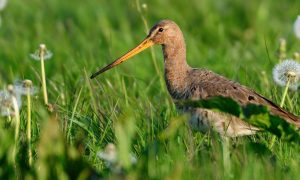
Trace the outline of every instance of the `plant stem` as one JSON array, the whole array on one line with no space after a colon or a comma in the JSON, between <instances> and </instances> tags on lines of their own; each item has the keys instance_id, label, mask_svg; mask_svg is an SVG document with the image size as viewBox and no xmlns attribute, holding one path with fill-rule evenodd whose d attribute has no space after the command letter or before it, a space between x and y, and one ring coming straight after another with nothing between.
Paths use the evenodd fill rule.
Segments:
<instances>
[{"instance_id":1,"label":"plant stem","mask_svg":"<svg viewBox=\"0 0 300 180\"><path fill-rule=\"evenodd\" d=\"M230 147L229 142L229 138L227 137L222 137L222 148L223 164L224 172L226 177L230 177L231 175L231 169L230 154L229 145Z\"/></svg>"},{"instance_id":2,"label":"plant stem","mask_svg":"<svg viewBox=\"0 0 300 180\"><path fill-rule=\"evenodd\" d=\"M285 99L287 95L288 90L290 82L290 78L289 78L285 87L283 95L281 100L280 107L283 107L285 100ZM270 148L272 148L275 143L276 137L277 136L273 135L270 143Z\"/></svg>"},{"instance_id":3,"label":"plant stem","mask_svg":"<svg viewBox=\"0 0 300 180\"><path fill-rule=\"evenodd\" d=\"M72 125L75 115L76 110L78 105L82 90L82 87L79 92L78 96L75 102L74 109L73 107L72 115L70 120L70 124L68 128L67 138L69 142L71 140L70 137L72 126Z\"/></svg>"},{"instance_id":4,"label":"plant stem","mask_svg":"<svg viewBox=\"0 0 300 180\"><path fill-rule=\"evenodd\" d=\"M19 109L17 101L15 97L16 96L12 96L12 102L14 110L15 116L16 125L15 126L15 142L13 151L14 157L14 163L16 164L17 149L18 141L19 134L20 122Z\"/></svg>"},{"instance_id":5,"label":"plant stem","mask_svg":"<svg viewBox=\"0 0 300 180\"><path fill-rule=\"evenodd\" d=\"M283 107L285 100L288 90L290 82L290 79L288 79L286 86L284 90L284 91L280 105L280 107Z\"/></svg>"},{"instance_id":6,"label":"plant stem","mask_svg":"<svg viewBox=\"0 0 300 180\"><path fill-rule=\"evenodd\" d=\"M27 87L27 136L28 146L28 150L29 166L33 165L32 164L32 160L31 143L31 100L30 91L30 87Z\"/></svg>"},{"instance_id":7,"label":"plant stem","mask_svg":"<svg viewBox=\"0 0 300 180\"><path fill-rule=\"evenodd\" d=\"M48 104L48 98L47 94L46 81L45 74L44 59L44 51L45 50L41 49L40 56L41 60L40 58L41 62L41 69L42 81L42 85L44 100L44 102L47 106Z\"/></svg>"}]
</instances>

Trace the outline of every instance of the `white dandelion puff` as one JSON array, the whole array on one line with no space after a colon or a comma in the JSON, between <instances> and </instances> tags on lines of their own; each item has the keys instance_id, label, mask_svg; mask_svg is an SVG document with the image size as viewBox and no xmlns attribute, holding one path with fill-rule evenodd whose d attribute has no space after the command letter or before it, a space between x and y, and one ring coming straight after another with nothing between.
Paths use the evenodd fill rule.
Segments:
<instances>
[{"instance_id":1,"label":"white dandelion puff","mask_svg":"<svg viewBox=\"0 0 300 180\"><path fill-rule=\"evenodd\" d=\"M17 80L16 82L15 80L14 86L14 90L17 96L18 95L27 95L28 88L30 88L29 93L30 91L30 95L33 95L37 93L38 92L38 88L34 86L32 86L32 82L30 80L30 84L31 83L29 87L27 87L28 80L20 81L22 80Z\"/></svg>"},{"instance_id":2,"label":"white dandelion puff","mask_svg":"<svg viewBox=\"0 0 300 180\"><path fill-rule=\"evenodd\" d=\"M104 150L105 151L99 151L97 155L98 155L99 158L103 160L107 163L109 164L113 164L117 162L117 157L116 148L114 144L110 143L108 144L107 144Z\"/></svg>"},{"instance_id":3,"label":"white dandelion puff","mask_svg":"<svg viewBox=\"0 0 300 180\"><path fill-rule=\"evenodd\" d=\"M296 51L293 55L293 59L296 59L294 60L299 61L300 59L300 54L297 52Z\"/></svg>"},{"instance_id":4,"label":"white dandelion puff","mask_svg":"<svg viewBox=\"0 0 300 180\"><path fill-rule=\"evenodd\" d=\"M296 37L300 39L300 15L299 15L296 20L294 24L294 32L296 36Z\"/></svg>"},{"instance_id":5,"label":"white dandelion puff","mask_svg":"<svg viewBox=\"0 0 300 180\"><path fill-rule=\"evenodd\" d=\"M144 4L143 2L142 7L145 11L147 8L147 4L145 3Z\"/></svg>"},{"instance_id":6,"label":"white dandelion puff","mask_svg":"<svg viewBox=\"0 0 300 180\"><path fill-rule=\"evenodd\" d=\"M35 60L37 60L41 62L41 72L42 88L43 92L44 100L45 105L49 105L48 101L47 88L46 81L45 68L44 61L51 58L53 54L51 53L53 52L48 51L45 44L40 44L39 47L39 49L35 51L35 53L29 55Z\"/></svg>"},{"instance_id":7,"label":"white dandelion puff","mask_svg":"<svg viewBox=\"0 0 300 180\"><path fill-rule=\"evenodd\" d=\"M1 116L10 116L14 114L14 110L13 107L11 94L8 91L4 90L2 91L0 91L0 112Z\"/></svg>"},{"instance_id":8,"label":"white dandelion puff","mask_svg":"<svg viewBox=\"0 0 300 180\"><path fill-rule=\"evenodd\" d=\"M40 50L36 50L34 53L30 54L30 56L33 60L40 61L41 59ZM43 57L45 58L42 60L47 60L52 59L50 58L54 55L53 54L51 51L47 50L45 50Z\"/></svg>"},{"instance_id":9,"label":"white dandelion puff","mask_svg":"<svg viewBox=\"0 0 300 180\"><path fill-rule=\"evenodd\" d=\"M1 116L14 116L15 112L14 101L15 99L16 104L18 109L21 109L22 104L21 95L23 95L15 91L15 86L11 85L8 85L7 90L4 90L0 91L0 112Z\"/></svg>"},{"instance_id":10,"label":"white dandelion puff","mask_svg":"<svg viewBox=\"0 0 300 180\"><path fill-rule=\"evenodd\" d=\"M111 170L116 173L120 173L122 170L122 166L120 165L118 157L117 152L116 146L112 143L108 143L110 144L107 144L104 150L105 151L99 151L97 154L97 155L100 159L104 160L106 166ZM130 156L130 160L132 164L136 164L137 162L137 160L135 156L131 154Z\"/></svg>"},{"instance_id":11,"label":"white dandelion puff","mask_svg":"<svg viewBox=\"0 0 300 180\"><path fill-rule=\"evenodd\" d=\"M7 1L8 0L0 0L0 12L2 10L6 7Z\"/></svg>"},{"instance_id":12,"label":"white dandelion puff","mask_svg":"<svg viewBox=\"0 0 300 180\"><path fill-rule=\"evenodd\" d=\"M43 60L47 60L52 59L50 58L54 55L53 54L51 51L47 50L46 45L44 44L40 44L39 47L39 49L34 52L35 53L30 54L30 57L34 60L38 61Z\"/></svg>"},{"instance_id":13,"label":"white dandelion puff","mask_svg":"<svg viewBox=\"0 0 300 180\"><path fill-rule=\"evenodd\" d=\"M282 62L276 65L273 69L273 78L275 82L276 83L281 86L286 86L287 84L289 88L293 90L297 90L299 78L300 78L300 63L297 62L297 61L290 59L289 60L285 60Z\"/></svg>"}]
</instances>

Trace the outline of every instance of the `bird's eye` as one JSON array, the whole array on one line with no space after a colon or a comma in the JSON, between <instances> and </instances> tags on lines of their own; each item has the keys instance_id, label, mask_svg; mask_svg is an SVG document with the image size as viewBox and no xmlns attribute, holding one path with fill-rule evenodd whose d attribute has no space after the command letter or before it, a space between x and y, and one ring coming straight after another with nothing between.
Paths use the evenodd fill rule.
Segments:
<instances>
[{"instance_id":1,"label":"bird's eye","mask_svg":"<svg viewBox=\"0 0 300 180\"><path fill-rule=\"evenodd\" d=\"M160 29L157 31L162 32L165 30L163 28L158 28Z\"/></svg>"}]
</instances>

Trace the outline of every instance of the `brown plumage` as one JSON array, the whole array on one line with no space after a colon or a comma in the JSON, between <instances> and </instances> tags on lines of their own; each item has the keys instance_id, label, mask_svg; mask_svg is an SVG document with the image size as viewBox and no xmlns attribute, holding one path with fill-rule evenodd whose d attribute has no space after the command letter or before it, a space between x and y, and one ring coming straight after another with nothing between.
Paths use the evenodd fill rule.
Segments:
<instances>
[{"instance_id":1,"label":"brown plumage","mask_svg":"<svg viewBox=\"0 0 300 180\"><path fill-rule=\"evenodd\" d=\"M207 99L211 97L218 96L229 97L236 101L242 106L244 106L250 103L267 106L272 114L282 118L288 122L300 127L300 118L284 110L271 101L252 90L235 82L231 81L224 77L205 69L196 69L189 66L186 61L186 49L183 35L177 24L169 20L162 20L153 27L146 38L141 44L91 76L92 79L99 74L121 63L154 44L158 44L162 45L164 57L165 77L167 88L175 103L179 100L188 99L196 100L201 99ZM252 134L259 130L259 129L250 125L238 118L225 113L215 112L209 109L184 107L183 111L187 111L191 113L190 125L194 128L206 133L211 128L223 135L234 137L233 136L247 135Z\"/></svg>"}]
</instances>

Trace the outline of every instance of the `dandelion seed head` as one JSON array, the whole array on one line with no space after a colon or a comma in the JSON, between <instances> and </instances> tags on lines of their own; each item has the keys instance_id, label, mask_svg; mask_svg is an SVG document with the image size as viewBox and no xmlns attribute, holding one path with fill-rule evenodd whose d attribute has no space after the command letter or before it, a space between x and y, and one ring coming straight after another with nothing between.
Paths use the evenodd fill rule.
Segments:
<instances>
[{"instance_id":1,"label":"dandelion seed head","mask_svg":"<svg viewBox=\"0 0 300 180\"><path fill-rule=\"evenodd\" d=\"M32 86L32 81L31 80L27 80L27 79L23 81L23 85L27 88L33 87Z\"/></svg>"},{"instance_id":2,"label":"dandelion seed head","mask_svg":"<svg viewBox=\"0 0 300 180\"><path fill-rule=\"evenodd\" d=\"M111 170L116 173L120 173L122 171L122 167L119 163L118 159L116 146L112 143L108 143L110 144L107 144L104 150L105 151L99 151L97 154L97 155L100 159L104 160L105 165ZM136 164L137 160L135 156L131 154L130 155L130 160L132 164Z\"/></svg>"},{"instance_id":3,"label":"dandelion seed head","mask_svg":"<svg viewBox=\"0 0 300 180\"><path fill-rule=\"evenodd\" d=\"M148 4L144 3L142 4L142 8L146 10L147 9L147 5Z\"/></svg>"},{"instance_id":4,"label":"dandelion seed head","mask_svg":"<svg viewBox=\"0 0 300 180\"><path fill-rule=\"evenodd\" d=\"M39 49L35 51L36 52L30 54L30 56L33 60L40 61L41 59L41 55L43 55L43 59L46 60L48 60L52 58L53 54L51 51L47 50L46 45L44 44L40 44ZM42 52L44 53L41 53Z\"/></svg>"},{"instance_id":5,"label":"dandelion seed head","mask_svg":"<svg viewBox=\"0 0 300 180\"><path fill-rule=\"evenodd\" d=\"M284 38L280 38L279 41L280 47L284 47L283 46L285 47L287 43L286 44L286 39Z\"/></svg>"},{"instance_id":6,"label":"dandelion seed head","mask_svg":"<svg viewBox=\"0 0 300 180\"><path fill-rule=\"evenodd\" d=\"M14 91L14 86L10 84L7 86L8 93L9 92L12 94Z\"/></svg>"},{"instance_id":7,"label":"dandelion seed head","mask_svg":"<svg viewBox=\"0 0 300 180\"><path fill-rule=\"evenodd\" d=\"M9 116L14 115L14 112L12 98L12 94L7 90L2 90L4 91L0 91L0 115L3 116Z\"/></svg>"},{"instance_id":8,"label":"dandelion seed head","mask_svg":"<svg viewBox=\"0 0 300 180\"><path fill-rule=\"evenodd\" d=\"M41 59L40 55L40 51L38 50L37 49L34 53L30 54L30 56L33 60L40 61ZM53 54L51 51L47 50L46 50L44 54L44 60L48 60L52 58Z\"/></svg>"},{"instance_id":9,"label":"dandelion seed head","mask_svg":"<svg viewBox=\"0 0 300 180\"><path fill-rule=\"evenodd\" d=\"M294 24L294 32L296 36L296 37L300 39L300 16L299 14Z\"/></svg>"},{"instance_id":10,"label":"dandelion seed head","mask_svg":"<svg viewBox=\"0 0 300 180\"><path fill-rule=\"evenodd\" d=\"M46 45L44 44L40 44L39 46L41 50L45 50L46 49Z\"/></svg>"},{"instance_id":11,"label":"dandelion seed head","mask_svg":"<svg viewBox=\"0 0 300 180\"><path fill-rule=\"evenodd\" d=\"M0 12L2 10L6 7L7 1L8 0L0 0Z\"/></svg>"},{"instance_id":12,"label":"dandelion seed head","mask_svg":"<svg viewBox=\"0 0 300 180\"><path fill-rule=\"evenodd\" d=\"M297 52L296 51L293 55L293 58L297 61L299 61L300 59L300 54Z\"/></svg>"},{"instance_id":13,"label":"dandelion seed head","mask_svg":"<svg viewBox=\"0 0 300 180\"><path fill-rule=\"evenodd\" d=\"M19 81L15 81L14 85L13 85L15 93L17 94L15 95L26 95L28 91L28 87L30 91L30 95L33 95L37 93L38 92L38 88L32 85L32 81L30 80L26 80L22 81L18 80Z\"/></svg>"},{"instance_id":14,"label":"dandelion seed head","mask_svg":"<svg viewBox=\"0 0 300 180\"><path fill-rule=\"evenodd\" d=\"M286 86L288 81L289 81L289 88L293 90L297 90L299 78L300 78L300 63L299 63L296 61L291 59L289 60L285 60L282 62L276 65L273 69L273 78L275 82L276 83L281 86Z\"/></svg>"},{"instance_id":15,"label":"dandelion seed head","mask_svg":"<svg viewBox=\"0 0 300 180\"><path fill-rule=\"evenodd\" d=\"M102 151L98 152L98 154L99 158L103 159L105 161L110 164L116 163L117 161L117 154L115 145L111 143L107 144L104 150L105 151Z\"/></svg>"}]
</instances>

